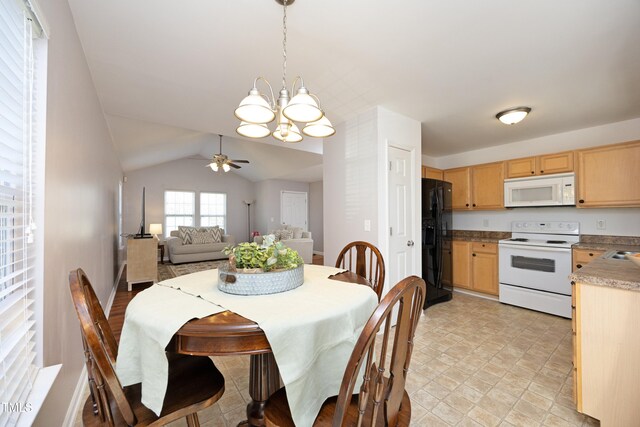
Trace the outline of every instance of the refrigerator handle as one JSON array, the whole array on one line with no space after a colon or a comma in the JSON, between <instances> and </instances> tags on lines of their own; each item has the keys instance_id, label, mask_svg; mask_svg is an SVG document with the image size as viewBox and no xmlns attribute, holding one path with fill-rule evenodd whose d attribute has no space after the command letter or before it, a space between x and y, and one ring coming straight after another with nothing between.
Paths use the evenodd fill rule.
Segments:
<instances>
[{"instance_id":1,"label":"refrigerator handle","mask_svg":"<svg viewBox=\"0 0 640 427\"><path fill-rule=\"evenodd\" d=\"M437 224L436 239L436 249L438 260L438 276L436 280L436 287L442 288L442 280L443 258L442 253L443 249L442 230L442 214L443 204L440 198L440 192L436 191L436 206L437 216L436 220Z\"/></svg>"}]
</instances>

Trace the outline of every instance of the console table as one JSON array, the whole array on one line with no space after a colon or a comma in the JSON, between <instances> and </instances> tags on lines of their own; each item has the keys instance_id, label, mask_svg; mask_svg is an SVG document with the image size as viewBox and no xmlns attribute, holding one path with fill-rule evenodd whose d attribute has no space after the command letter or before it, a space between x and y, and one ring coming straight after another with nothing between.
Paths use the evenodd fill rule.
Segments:
<instances>
[{"instance_id":1,"label":"console table","mask_svg":"<svg viewBox=\"0 0 640 427\"><path fill-rule=\"evenodd\" d=\"M157 282L158 273L157 262L158 239L154 238L143 238L139 239L131 238L127 238L127 277L128 291L132 291L132 284L146 282Z\"/></svg>"}]
</instances>

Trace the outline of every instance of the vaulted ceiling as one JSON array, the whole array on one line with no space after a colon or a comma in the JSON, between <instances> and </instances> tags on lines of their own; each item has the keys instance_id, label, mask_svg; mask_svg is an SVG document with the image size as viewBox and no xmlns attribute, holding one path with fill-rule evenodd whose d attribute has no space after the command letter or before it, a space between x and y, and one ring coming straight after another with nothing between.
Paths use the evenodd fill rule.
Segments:
<instances>
[{"instance_id":1,"label":"vaulted ceiling","mask_svg":"<svg viewBox=\"0 0 640 427\"><path fill-rule=\"evenodd\" d=\"M551 0L521 1L505 0L467 1L405 0L401 2L373 0L297 0L288 10L288 84L297 73L303 76L308 88L319 97L330 121L337 124L377 105L421 121L423 154L439 156L640 117L640 2L636 0ZM318 179L323 141L306 138L299 146L285 146L273 140L247 141L235 134L237 122L232 113L257 76L265 76L278 90L282 71L282 8L273 0L236 0L230 1L176 0L69 0L78 32L116 146L125 171L187 156L209 157L217 151L217 133L234 137L223 147L235 158L249 158L255 166L260 158L265 164L263 172L244 167L239 173L252 180L285 175ZM494 117L499 110L524 105L534 109L525 121L515 126L503 126ZM291 156L285 167L274 159Z\"/></svg>"}]
</instances>

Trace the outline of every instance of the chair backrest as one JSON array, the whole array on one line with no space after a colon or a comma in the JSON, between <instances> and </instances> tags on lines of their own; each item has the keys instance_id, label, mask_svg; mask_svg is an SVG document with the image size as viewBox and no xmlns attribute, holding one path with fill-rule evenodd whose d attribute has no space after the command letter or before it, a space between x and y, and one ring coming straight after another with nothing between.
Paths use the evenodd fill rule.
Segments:
<instances>
[{"instance_id":1,"label":"chair backrest","mask_svg":"<svg viewBox=\"0 0 640 427\"><path fill-rule=\"evenodd\" d=\"M360 276L364 277L370 282L380 301L384 285L385 275L385 266L383 257L379 250L373 245L367 242L361 241L355 241L346 245L338 255L335 266L337 268L343 268L353 272Z\"/></svg>"},{"instance_id":2,"label":"chair backrest","mask_svg":"<svg viewBox=\"0 0 640 427\"><path fill-rule=\"evenodd\" d=\"M413 348L413 341L417 324L421 314L426 290L425 282L417 276L412 276L402 280L384 297L364 327L350 358L344 375L336 405L333 421L333 427L342 426L350 403L358 376L363 373L363 381L358 398L358 425L377 425L376 421L385 421L379 425L397 426L401 403L405 393L405 385ZM392 330L391 324L397 310L396 328ZM378 337L378 331L384 326L384 334Z\"/></svg>"},{"instance_id":3,"label":"chair backrest","mask_svg":"<svg viewBox=\"0 0 640 427\"><path fill-rule=\"evenodd\" d=\"M114 369L118 346L103 310L87 276L81 268L69 272L69 283L73 302L80 322L91 393L94 400L94 411L103 423L110 426L114 426L114 419L111 409L110 402L112 398L119 410L120 415L128 425L134 425L137 421L131 406L126 397Z\"/></svg>"}]
</instances>

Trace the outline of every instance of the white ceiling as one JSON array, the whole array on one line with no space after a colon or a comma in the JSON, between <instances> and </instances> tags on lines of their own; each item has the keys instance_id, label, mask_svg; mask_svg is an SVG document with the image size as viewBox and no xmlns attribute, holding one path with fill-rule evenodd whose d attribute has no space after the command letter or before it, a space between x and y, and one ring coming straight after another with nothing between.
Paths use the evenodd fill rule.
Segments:
<instances>
[{"instance_id":1,"label":"white ceiling","mask_svg":"<svg viewBox=\"0 0 640 427\"><path fill-rule=\"evenodd\" d=\"M337 124L377 105L421 121L423 154L438 156L640 117L640 1L636 0L528 0L442 1L424 0L384 1L374 0L297 0L288 10L288 85L296 74L302 75L308 88L319 97L330 121ZM258 74L268 78L278 90L281 77L281 8L274 0L186 1L164 0L69 0L83 48L125 171L187 156L210 156L217 151L217 133L235 136L223 148L233 157L249 158L252 152L265 163L265 176L291 176L306 181L320 179L321 141L306 138L299 154L306 159L277 163L278 156L294 154L270 138L256 142L243 140L235 134L234 110ZM518 126L504 126L493 117L499 110L524 105L532 107L531 115ZM260 163L257 159L239 173L251 180L266 179L259 173L249 172Z\"/></svg>"}]
</instances>

